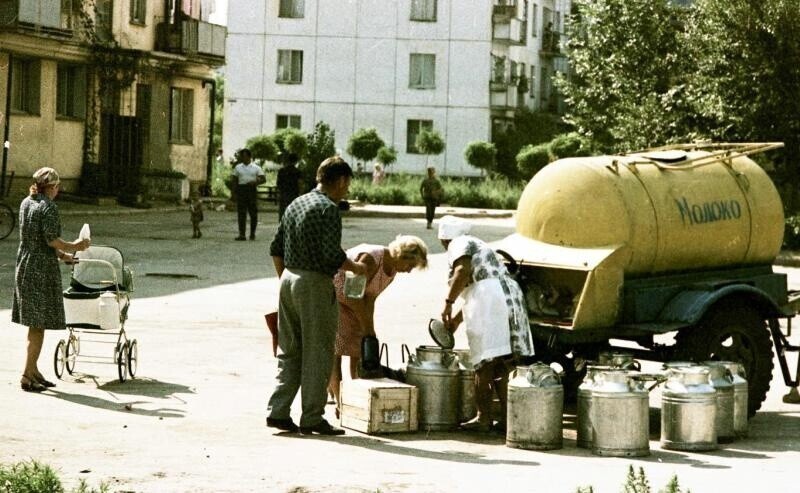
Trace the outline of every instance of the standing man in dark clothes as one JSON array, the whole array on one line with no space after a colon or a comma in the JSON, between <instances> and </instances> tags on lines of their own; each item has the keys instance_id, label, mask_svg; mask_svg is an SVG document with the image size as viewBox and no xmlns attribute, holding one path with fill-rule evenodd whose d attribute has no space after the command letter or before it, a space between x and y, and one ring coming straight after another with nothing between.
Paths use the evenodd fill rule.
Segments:
<instances>
[{"instance_id":1,"label":"standing man in dark clothes","mask_svg":"<svg viewBox=\"0 0 800 493\"><path fill-rule=\"evenodd\" d=\"M252 162L252 155L250 149L244 148L239 151L241 162L235 166L232 175L235 180L239 235L234 239L238 241L244 241L246 228L247 216L249 212L250 219L250 240L255 240L255 233L257 225L258 216L257 205L257 186L266 182L266 177L264 171L256 164Z\"/></svg>"},{"instance_id":2,"label":"standing man in dark clothes","mask_svg":"<svg viewBox=\"0 0 800 493\"><path fill-rule=\"evenodd\" d=\"M297 155L291 154L282 168L278 171L276 184L279 213L279 222L282 218L285 210L292 201L300 195L300 186L301 172L296 168L297 159Z\"/></svg>"},{"instance_id":3,"label":"standing man in dark clothes","mask_svg":"<svg viewBox=\"0 0 800 493\"><path fill-rule=\"evenodd\" d=\"M345 431L330 425L323 417L327 396L327 384L334 360L334 345L338 322L338 309L332 279L338 268L365 275L366 265L348 259L341 246L341 220L338 203L347 196L353 172L349 165L336 155L327 159L318 167L316 178L319 185L314 190L295 199L286 210L270 249L276 271L280 278L278 320L279 345L277 385L269 400L267 426L290 432L298 432L298 427L290 417L290 406L301 387L302 409L299 430L302 434L341 435Z\"/></svg>"}]
</instances>

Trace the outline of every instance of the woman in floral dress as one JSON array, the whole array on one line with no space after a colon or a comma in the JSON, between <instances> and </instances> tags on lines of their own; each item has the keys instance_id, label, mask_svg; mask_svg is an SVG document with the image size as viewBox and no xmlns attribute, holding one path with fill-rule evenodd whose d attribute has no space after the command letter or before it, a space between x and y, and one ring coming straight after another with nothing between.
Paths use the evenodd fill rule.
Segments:
<instances>
[{"instance_id":1,"label":"woman in floral dress","mask_svg":"<svg viewBox=\"0 0 800 493\"><path fill-rule=\"evenodd\" d=\"M473 422L462 424L462 428L488 432L494 424L492 417L492 393L496 394L501 404L501 414L498 418L498 426L504 429L506 409L506 396L509 372L514 361L533 355L534 351L522 290L486 242L468 234L471 225L463 219L445 215L440 221L438 236L446 250L450 271L449 289L441 319L452 332L463 322L465 326L470 350L470 361L475 362L475 391L477 416ZM453 304L459 295L465 302L457 314L453 315Z\"/></svg>"},{"instance_id":2,"label":"woman in floral dress","mask_svg":"<svg viewBox=\"0 0 800 493\"><path fill-rule=\"evenodd\" d=\"M20 240L16 261L15 286L12 307L12 322L28 326L27 358L21 380L21 388L26 391L39 392L55 385L46 380L38 368L37 362L41 351L45 330L65 330L65 319L61 285L61 277L58 264L59 258L69 264L73 261L72 253L86 249L91 242L87 239L68 242L61 239L61 226L58 208L53 201L58 194L60 181L55 169L45 167L36 171L33 176L35 182L30 189L30 195L21 202L19 214Z\"/></svg>"}]
</instances>

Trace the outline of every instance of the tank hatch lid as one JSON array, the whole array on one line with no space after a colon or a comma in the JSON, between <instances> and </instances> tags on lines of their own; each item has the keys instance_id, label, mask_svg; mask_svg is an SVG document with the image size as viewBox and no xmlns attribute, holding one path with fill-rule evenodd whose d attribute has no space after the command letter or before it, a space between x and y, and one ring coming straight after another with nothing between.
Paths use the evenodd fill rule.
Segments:
<instances>
[{"instance_id":1,"label":"tank hatch lid","mask_svg":"<svg viewBox=\"0 0 800 493\"><path fill-rule=\"evenodd\" d=\"M540 266L555 267L587 271L593 270L601 263L619 249L623 245L600 248L577 248L551 244L538 241L515 233L501 240L494 245L495 250L501 250L507 253L519 264Z\"/></svg>"},{"instance_id":2,"label":"tank hatch lid","mask_svg":"<svg viewBox=\"0 0 800 493\"><path fill-rule=\"evenodd\" d=\"M681 150L664 150L662 151L652 151L640 154L642 157L653 160L665 163L677 163L686 160L688 156L686 152Z\"/></svg>"}]
</instances>

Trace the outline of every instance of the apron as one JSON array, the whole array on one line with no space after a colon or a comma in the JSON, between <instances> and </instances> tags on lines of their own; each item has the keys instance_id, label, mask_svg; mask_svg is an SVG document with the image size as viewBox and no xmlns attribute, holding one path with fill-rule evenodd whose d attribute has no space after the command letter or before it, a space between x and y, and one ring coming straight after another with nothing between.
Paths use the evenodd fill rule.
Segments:
<instances>
[{"instance_id":1,"label":"apron","mask_svg":"<svg viewBox=\"0 0 800 493\"><path fill-rule=\"evenodd\" d=\"M470 359L476 367L482 362L490 359L511 354L510 335L508 318L509 314L502 287L498 278L488 278L472 284L463 290L461 297L465 300L462 310L470 352Z\"/></svg>"}]
</instances>

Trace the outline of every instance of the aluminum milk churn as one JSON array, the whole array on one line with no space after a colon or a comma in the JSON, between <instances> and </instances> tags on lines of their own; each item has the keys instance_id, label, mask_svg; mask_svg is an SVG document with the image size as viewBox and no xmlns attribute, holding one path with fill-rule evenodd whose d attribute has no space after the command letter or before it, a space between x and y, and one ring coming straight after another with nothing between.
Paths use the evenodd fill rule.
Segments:
<instances>
[{"instance_id":1,"label":"aluminum milk churn","mask_svg":"<svg viewBox=\"0 0 800 493\"><path fill-rule=\"evenodd\" d=\"M734 395L733 378L731 373L722 361L707 361L703 364L708 366L710 382L716 390L717 405L716 422L717 439L719 443L729 443L733 441L735 437L734 426Z\"/></svg>"},{"instance_id":2,"label":"aluminum milk churn","mask_svg":"<svg viewBox=\"0 0 800 493\"><path fill-rule=\"evenodd\" d=\"M416 350L416 355L410 358L407 368L406 383L418 387L418 420L420 429L433 431L454 429L458 423L459 393L459 371L457 358L452 350L448 350L435 346L419 346Z\"/></svg>"},{"instance_id":3,"label":"aluminum milk churn","mask_svg":"<svg viewBox=\"0 0 800 493\"><path fill-rule=\"evenodd\" d=\"M469 350L454 350L458 358L459 376L459 394L458 423L464 423L471 420L476 417L477 411L474 388L475 370L469 358Z\"/></svg>"},{"instance_id":4,"label":"aluminum milk churn","mask_svg":"<svg viewBox=\"0 0 800 493\"><path fill-rule=\"evenodd\" d=\"M720 364L724 365L732 374L734 393L734 432L737 437L743 437L747 435L748 423L748 383L746 379L745 368L741 363L726 361L721 361Z\"/></svg>"},{"instance_id":5,"label":"aluminum milk churn","mask_svg":"<svg viewBox=\"0 0 800 493\"><path fill-rule=\"evenodd\" d=\"M592 454L604 456L649 456L649 395L641 383L633 379L631 372L620 369L600 371L595 378L596 382L592 389L590 418L592 425Z\"/></svg>"},{"instance_id":6,"label":"aluminum milk churn","mask_svg":"<svg viewBox=\"0 0 800 493\"><path fill-rule=\"evenodd\" d=\"M533 450L548 450L562 448L562 423L564 390L557 373L547 365L538 363L530 366L518 366L508 384L506 445L510 447Z\"/></svg>"},{"instance_id":7,"label":"aluminum milk churn","mask_svg":"<svg viewBox=\"0 0 800 493\"><path fill-rule=\"evenodd\" d=\"M576 428L577 426L577 446L583 448L591 448L592 440L591 405L591 396L592 390L595 384L595 377L601 371L610 370L612 367L595 364L588 364L586 374L582 383L578 388L577 397Z\"/></svg>"},{"instance_id":8,"label":"aluminum milk churn","mask_svg":"<svg viewBox=\"0 0 800 493\"><path fill-rule=\"evenodd\" d=\"M668 379L662 394L661 425L661 446L665 449L694 451L717 449L716 420L716 391L709 381L709 369L704 366L688 366L688 367L668 369Z\"/></svg>"}]
</instances>

